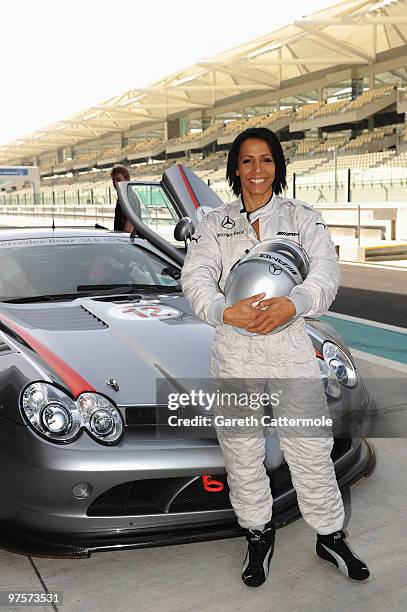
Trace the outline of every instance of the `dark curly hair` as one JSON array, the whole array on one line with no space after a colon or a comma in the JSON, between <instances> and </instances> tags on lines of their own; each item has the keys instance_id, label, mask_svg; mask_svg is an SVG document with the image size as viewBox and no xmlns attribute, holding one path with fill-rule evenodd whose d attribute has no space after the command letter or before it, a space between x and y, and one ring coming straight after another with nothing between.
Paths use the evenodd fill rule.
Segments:
<instances>
[{"instance_id":1,"label":"dark curly hair","mask_svg":"<svg viewBox=\"0 0 407 612\"><path fill-rule=\"evenodd\" d=\"M130 175L128 170L125 166L121 165L119 165L112 168L111 175L112 181L118 174L122 174L122 175L125 179L126 180L130 180Z\"/></svg>"},{"instance_id":2,"label":"dark curly hair","mask_svg":"<svg viewBox=\"0 0 407 612\"><path fill-rule=\"evenodd\" d=\"M273 185L273 192L277 195L287 188L286 177L286 163L283 151L280 143L276 135L272 131L267 128L259 127L261 128L249 128L238 135L233 142L228 154L226 176L226 178L234 194L238 197L241 195L241 182L240 177L235 174L238 167L238 163L240 147L245 140L255 138L263 141L267 143L273 155L276 170Z\"/></svg>"}]
</instances>

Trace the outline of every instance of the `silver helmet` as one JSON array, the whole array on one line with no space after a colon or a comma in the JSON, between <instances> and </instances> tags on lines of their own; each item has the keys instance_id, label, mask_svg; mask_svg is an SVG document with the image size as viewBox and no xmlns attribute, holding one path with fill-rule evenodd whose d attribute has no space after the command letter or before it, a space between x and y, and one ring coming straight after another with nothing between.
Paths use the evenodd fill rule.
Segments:
<instances>
[{"instance_id":1,"label":"silver helmet","mask_svg":"<svg viewBox=\"0 0 407 612\"><path fill-rule=\"evenodd\" d=\"M225 289L226 305L232 305L240 300L262 292L266 293L265 299L290 295L292 289L303 282L309 273L309 260L307 255L300 245L288 239L275 239L263 241L251 249L233 266L225 283ZM294 317L271 332L275 333L282 330L299 317ZM244 329L235 327L236 331L244 335L254 335Z\"/></svg>"}]
</instances>

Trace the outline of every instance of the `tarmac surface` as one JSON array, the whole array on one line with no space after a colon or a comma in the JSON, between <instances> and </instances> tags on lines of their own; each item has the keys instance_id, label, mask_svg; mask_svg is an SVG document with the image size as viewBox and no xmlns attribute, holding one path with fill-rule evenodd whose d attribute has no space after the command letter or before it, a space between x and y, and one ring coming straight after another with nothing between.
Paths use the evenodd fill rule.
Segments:
<instances>
[{"instance_id":1,"label":"tarmac surface","mask_svg":"<svg viewBox=\"0 0 407 612\"><path fill-rule=\"evenodd\" d=\"M331 311L407 328L407 267L396 270L385 265L371 267L367 266L345 264L341 263L340 267L341 271L341 284L336 297L330 309Z\"/></svg>"}]
</instances>

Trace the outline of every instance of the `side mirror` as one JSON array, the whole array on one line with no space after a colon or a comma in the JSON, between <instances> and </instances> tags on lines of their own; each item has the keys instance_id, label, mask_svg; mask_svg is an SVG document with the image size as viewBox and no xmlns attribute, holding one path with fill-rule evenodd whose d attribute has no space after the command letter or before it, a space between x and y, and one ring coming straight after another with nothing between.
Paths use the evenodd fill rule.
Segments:
<instances>
[{"instance_id":1,"label":"side mirror","mask_svg":"<svg viewBox=\"0 0 407 612\"><path fill-rule=\"evenodd\" d=\"M166 267L161 270L161 274L162 276L166 276L174 280L179 280L181 277L181 271L173 267Z\"/></svg>"},{"instance_id":2,"label":"side mirror","mask_svg":"<svg viewBox=\"0 0 407 612\"><path fill-rule=\"evenodd\" d=\"M187 250L187 240L191 239L193 231L193 227L191 219L188 217L182 217L177 223L174 230L174 236L175 240L185 243L185 247Z\"/></svg>"}]
</instances>

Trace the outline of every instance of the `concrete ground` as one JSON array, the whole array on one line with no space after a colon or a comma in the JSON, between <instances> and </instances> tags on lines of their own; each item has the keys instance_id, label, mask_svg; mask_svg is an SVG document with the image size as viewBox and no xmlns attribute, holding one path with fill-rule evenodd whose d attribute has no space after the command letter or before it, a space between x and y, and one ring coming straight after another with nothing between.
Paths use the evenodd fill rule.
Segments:
<instances>
[{"instance_id":1,"label":"concrete ground","mask_svg":"<svg viewBox=\"0 0 407 612\"><path fill-rule=\"evenodd\" d=\"M245 552L245 540L241 538L151 549L95 554L89 559L77 560L29 558L0 550L0 591L63 591L63 606L54 606L54 610L93 612L158 611L164 609L169 612L210 611L265 611L280 610L284 612L377 611L405 612L407 592L405 569L407 538L404 522L406 498L407 467L407 445L403 438L372 440L378 455L377 468L371 477L362 479L344 497L346 512L346 529L355 552L368 563L372 576L365 584L348 580L329 564L319 559L314 552L315 540L314 533L301 519L277 532L276 547L269 577L265 585L257 589L248 588L241 582L240 571ZM384 376L393 375L390 369L357 358L359 367L366 380L373 380L373 374ZM53 610L49 606L35 609ZM23 609L9 606L4 609Z\"/></svg>"}]
</instances>

